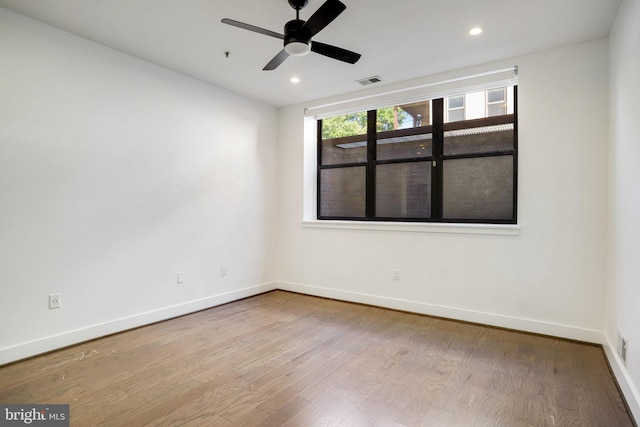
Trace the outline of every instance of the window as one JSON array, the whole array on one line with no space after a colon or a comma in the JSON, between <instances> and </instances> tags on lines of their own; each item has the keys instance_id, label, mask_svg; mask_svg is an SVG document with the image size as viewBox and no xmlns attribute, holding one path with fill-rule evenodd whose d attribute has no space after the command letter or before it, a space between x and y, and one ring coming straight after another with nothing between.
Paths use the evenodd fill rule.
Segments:
<instances>
[{"instance_id":1,"label":"window","mask_svg":"<svg viewBox=\"0 0 640 427\"><path fill-rule=\"evenodd\" d=\"M447 98L447 122L461 121L465 119L465 95L455 95Z\"/></svg>"},{"instance_id":2,"label":"window","mask_svg":"<svg viewBox=\"0 0 640 427\"><path fill-rule=\"evenodd\" d=\"M502 115L507 114L506 88L499 88L497 89L488 90L486 96L487 102L486 109L487 113L487 117Z\"/></svg>"},{"instance_id":3,"label":"window","mask_svg":"<svg viewBox=\"0 0 640 427\"><path fill-rule=\"evenodd\" d=\"M396 221L502 223L516 223L517 155L517 86L506 87L407 104L398 105L318 120L318 184L317 219ZM476 118L464 120L465 106Z\"/></svg>"}]
</instances>

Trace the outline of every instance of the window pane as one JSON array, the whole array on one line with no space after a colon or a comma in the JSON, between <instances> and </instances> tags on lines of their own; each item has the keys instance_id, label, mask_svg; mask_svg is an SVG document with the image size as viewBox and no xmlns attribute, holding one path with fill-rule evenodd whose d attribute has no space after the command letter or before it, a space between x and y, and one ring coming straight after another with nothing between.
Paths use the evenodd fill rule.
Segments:
<instances>
[{"instance_id":1,"label":"window pane","mask_svg":"<svg viewBox=\"0 0 640 427\"><path fill-rule=\"evenodd\" d=\"M487 92L487 102L489 103L504 102L505 100L505 88L501 88L497 89L489 90Z\"/></svg>"},{"instance_id":2,"label":"window pane","mask_svg":"<svg viewBox=\"0 0 640 427\"><path fill-rule=\"evenodd\" d=\"M428 218L431 214L431 162L413 162L396 164L378 165L376 171L376 216L380 217L401 218Z\"/></svg>"},{"instance_id":3,"label":"window pane","mask_svg":"<svg viewBox=\"0 0 640 427\"><path fill-rule=\"evenodd\" d=\"M325 169L321 170L320 179L321 179L320 210L320 215L326 217L365 217L366 211L366 191L365 187L366 167L349 167L347 168Z\"/></svg>"},{"instance_id":4,"label":"window pane","mask_svg":"<svg viewBox=\"0 0 640 427\"><path fill-rule=\"evenodd\" d=\"M322 164L326 165L367 162L367 150L366 135L362 135L361 138L354 137L323 140L322 143Z\"/></svg>"},{"instance_id":5,"label":"window pane","mask_svg":"<svg viewBox=\"0 0 640 427\"><path fill-rule=\"evenodd\" d=\"M367 111L362 111L364 112L353 113L332 117L326 118L322 120L322 136L323 140L358 135L366 135L367 131Z\"/></svg>"},{"instance_id":6,"label":"window pane","mask_svg":"<svg viewBox=\"0 0 640 427\"><path fill-rule=\"evenodd\" d=\"M504 115L507 113L507 109L506 88L498 88L498 89L487 90L487 117L491 117L500 115Z\"/></svg>"},{"instance_id":7,"label":"window pane","mask_svg":"<svg viewBox=\"0 0 640 427\"><path fill-rule=\"evenodd\" d=\"M460 108L464 107L464 95L460 95L456 96L452 96L447 98L448 105L448 109Z\"/></svg>"},{"instance_id":8,"label":"window pane","mask_svg":"<svg viewBox=\"0 0 640 427\"><path fill-rule=\"evenodd\" d=\"M494 152L500 150L510 150L514 148L514 127L511 122L506 124L480 127L448 131L444 132L444 155L449 155Z\"/></svg>"},{"instance_id":9,"label":"window pane","mask_svg":"<svg viewBox=\"0 0 640 427\"><path fill-rule=\"evenodd\" d=\"M377 119L376 128L378 132L427 126L431 124L431 100L389 107L379 108L376 113Z\"/></svg>"},{"instance_id":10,"label":"window pane","mask_svg":"<svg viewBox=\"0 0 640 427\"><path fill-rule=\"evenodd\" d=\"M367 156L366 142L367 124L367 112L360 112L327 118L322 120L322 164L326 165L352 163L366 162Z\"/></svg>"},{"instance_id":11,"label":"window pane","mask_svg":"<svg viewBox=\"0 0 640 427\"><path fill-rule=\"evenodd\" d=\"M449 110L448 113L448 122L452 122L465 120L465 112L464 108L460 108L460 109Z\"/></svg>"},{"instance_id":12,"label":"window pane","mask_svg":"<svg viewBox=\"0 0 640 427\"><path fill-rule=\"evenodd\" d=\"M445 160L443 167L443 217L450 219L507 220L513 220L513 155L503 156Z\"/></svg>"},{"instance_id":13,"label":"window pane","mask_svg":"<svg viewBox=\"0 0 640 427\"><path fill-rule=\"evenodd\" d=\"M377 160L385 160L407 158L419 158L432 156L432 133L426 133L424 134L413 135L407 136L386 138L377 140Z\"/></svg>"},{"instance_id":14,"label":"window pane","mask_svg":"<svg viewBox=\"0 0 640 427\"><path fill-rule=\"evenodd\" d=\"M498 103L492 104L487 104L487 116L490 117L502 115L506 115L506 103L502 102Z\"/></svg>"}]
</instances>

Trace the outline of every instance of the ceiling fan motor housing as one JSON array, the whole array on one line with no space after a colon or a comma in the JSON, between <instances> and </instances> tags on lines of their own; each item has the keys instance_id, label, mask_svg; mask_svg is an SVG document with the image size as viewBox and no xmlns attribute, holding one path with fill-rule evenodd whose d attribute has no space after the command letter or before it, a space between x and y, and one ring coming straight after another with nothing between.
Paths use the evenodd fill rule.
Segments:
<instances>
[{"instance_id":1,"label":"ceiling fan motor housing","mask_svg":"<svg viewBox=\"0 0 640 427\"><path fill-rule=\"evenodd\" d=\"M308 0L288 0L288 1L292 8L297 9L295 10L300 10L306 6L308 2Z\"/></svg>"},{"instance_id":2,"label":"ceiling fan motor housing","mask_svg":"<svg viewBox=\"0 0 640 427\"><path fill-rule=\"evenodd\" d=\"M304 27L305 21L297 19L289 21L285 24L284 33L284 43L285 51L291 55L298 56L306 55L310 50L311 38L308 30Z\"/></svg>"}]
</instances>

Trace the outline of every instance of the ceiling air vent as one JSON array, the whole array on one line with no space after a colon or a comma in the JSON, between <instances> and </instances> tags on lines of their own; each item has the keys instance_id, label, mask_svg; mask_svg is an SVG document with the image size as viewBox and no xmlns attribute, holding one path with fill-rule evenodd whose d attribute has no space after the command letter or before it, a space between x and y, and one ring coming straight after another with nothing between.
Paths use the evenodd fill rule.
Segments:
<instances>
[{"instance_id":1,"label":"ceiling air vent","mask_svg":"<svg viewBox=\"0 0 640 427\"><path fill-rule=\"evenodd\" d=\"M358 80L357 81L357 82L364 86L372 84L381 82L382 81L380 77L378 76L373 76L371 77L366 78Z\"/></svg>"}]
</instances>

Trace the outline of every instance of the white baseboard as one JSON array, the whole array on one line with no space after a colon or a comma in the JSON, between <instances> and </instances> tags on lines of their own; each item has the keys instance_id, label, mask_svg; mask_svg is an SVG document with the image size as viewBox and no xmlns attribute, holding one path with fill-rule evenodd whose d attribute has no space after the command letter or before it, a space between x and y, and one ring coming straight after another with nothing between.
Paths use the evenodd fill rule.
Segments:
<instances>
[{"instance_id":1,"label":"white baseboard","mask_svg":"<svg viewBox=\"0 0 640 427\"><path fill-rule=\"evenodd\" d=\"M340 290L285 282L279 282L276 288L299 293L388 308L404 311L499 327L569 339L599 344L604 343L604 335L602 331L588 329L565 325L496 314L444 306L413 301Z\"/></svg>"},{"instance_id":2,"label":"white baseboard","mask_svg":"<svg viewBox=\"0 0 640 427\"><path fill-rule=\"evenodd\" d=\"M619 386L626 400L630 410L635 420L640 420L640 394L638 390L635 386L624 364L616 350L616 346L609 336L605 333L605 343L603 343L604 350L612 370L617 380Z\"/></svg>"},{"instance_id":3,"label":"white baseboard","mask_svg":"<svg viewBox=\"0 0 640 427\"><path fill-rule=\"evenodd\" d=\"M43 338L0 349L0 366L9 363L61 348L119 332L173 318L213 307L277 289L275 283L264 284L212 296L131 316L89 326Z\"/></svg>"}]
</instances>

